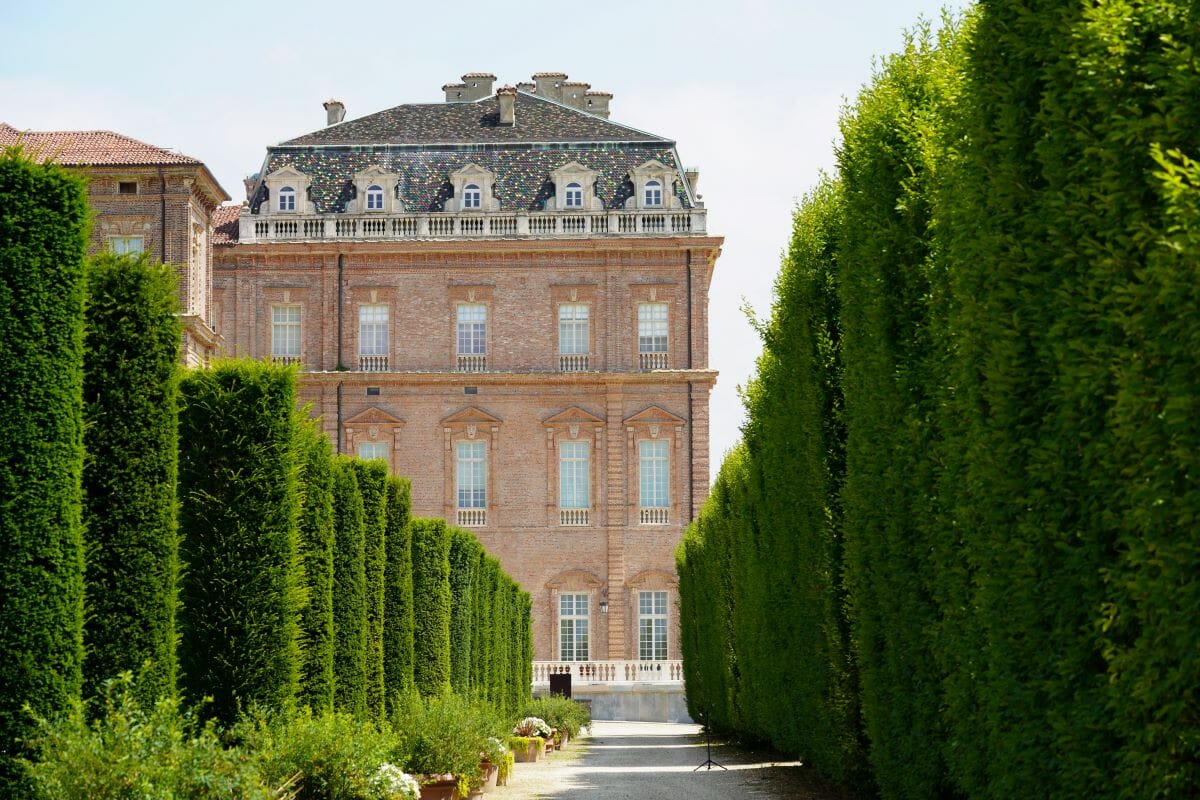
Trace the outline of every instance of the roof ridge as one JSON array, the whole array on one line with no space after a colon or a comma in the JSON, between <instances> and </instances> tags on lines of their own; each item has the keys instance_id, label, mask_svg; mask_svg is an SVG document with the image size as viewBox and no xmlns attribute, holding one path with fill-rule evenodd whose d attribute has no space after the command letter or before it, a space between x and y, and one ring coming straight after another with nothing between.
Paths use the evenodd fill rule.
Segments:
<instances>
[{"instance_id":1,"label":"roof ridge","mask_svg":"<svg viewBox=\"0 0 1200 800\"><path fill-rule=\"evenodd\" d=\"M603 120L605 123L657 139L663 142L673 142L674 140L622 123L613 121L609 118L594 113L559 101L532 93L523 91L518 88L518 93L545 102L550 103L565 109L583 114L593 118Z\"/></svg>"}]
</instances>

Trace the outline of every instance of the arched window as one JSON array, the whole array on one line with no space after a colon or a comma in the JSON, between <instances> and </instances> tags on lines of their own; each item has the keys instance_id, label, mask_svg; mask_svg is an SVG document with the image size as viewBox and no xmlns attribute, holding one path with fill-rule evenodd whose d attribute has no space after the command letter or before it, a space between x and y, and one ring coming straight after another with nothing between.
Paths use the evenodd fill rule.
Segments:
<instances>
[{"instance_id":1,"label":"arched window","mask_svg":"<svg viewBox=\"0 0 1200 800\"><path fill-rule=\"evenodd\" d=\"M481 206L481 192L480 187L476 184L469 184L464 187L462 208L467 209L479 209Z\"/></svg>"},{"instance_id":2,"label":"arched window","mask_svg":"<svg viewBox=\"0 0 1200 800\"><path fill-rule=\"evenodd\" d=\"M662 191L662 184L656 180L650 180L645 185L645 206L650 207L654 207L661 206L663 202Z\"/></svg>"},{"instance_id":3,"label":"arched window","mask_svg":"<svg viewBox=\"0 0 1200 800\"><path fill-rule=\"evenodd\" d=\"M366 210L383 210L384 206L383 188L378 185L370 185L366 192Z\"/></svg>"},{"instance_id":4,"label":"arched window","mask_svg":"<svg viewBox=\"0 0 1200 800\"><path fill-rule=\"evenodd\" d=\"M294 211L296 199L295 190L290 186L284 186L279 190L278 197L278 211Z\"/></svg>"},{"instance_id":5,"label":"arched window","mask_svg":"<svg viewBox=\"0 0 1200 800\"><path fill-rule=\"evenodd\" d=\"M570 208L582 208L583 202L583 193L581 184L573 182L567 185L565 189L565 207Z\"/></svg>"}]
</instances>

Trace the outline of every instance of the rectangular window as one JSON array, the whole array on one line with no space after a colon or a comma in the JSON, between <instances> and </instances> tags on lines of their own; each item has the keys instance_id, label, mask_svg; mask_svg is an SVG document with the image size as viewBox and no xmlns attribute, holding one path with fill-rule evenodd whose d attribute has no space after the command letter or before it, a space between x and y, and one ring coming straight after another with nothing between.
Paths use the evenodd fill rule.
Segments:
<instances>
[{"instance_id":1,"label":"rectangular window","mask_svg":"<svg viewBox=\"0 0 1200 800\"><path fill-rule=\"evenodd\" d=\"M581 442L572 441L560 443L559 485L560 509L585 509L590 507L590 489L589 484L590 462L589 442Z\"/></svg>"},{"instance_id":2,"label":"rectangular window","mask_svg":"<svg viewBox=\"0 0 1200 800\"><path fill-rule=\"evenodd\" d=\"M639 660L665 660L667 656L667 591L641 591L639 595Z\"/></svg>"},{"instance_id":3,"label":"rectangular window","mask_svg":"<svg viewBox=\"0 0 1200 800\"><path fill-rule=\"evenodd\" d=\"M577 355L588 354L590 349L589 306L585 304L561 304L559 308L559 352L563 355Z\"/></svg>"},{"instance_id":4,"label":"rectangular window","mask_svg":"<svg viewBox=\"0 0 1200 800\"><path fill-rule=\"evenodd\" d=\"M666 303L641 303L638 307L638 343L639 353L666 353L668 348L668 308Z\"/></svg>"},{"instance_id":5,"label":"rectangular window","mask_svg":"<svg viewBox=\"0 0 1200 800\"><path fill-rule=\"evenodd\" d=\"M664 509L669 507L668 452L667 440L643 440L638 442L639 456L639 504L641 508L655 508Z\"/></svg>"},{"instance_id":6,"label":"rectangular window","mask_svg":"<svg viewBox=\"0 0 1200 800\"><path fill-rule=\"evenodd\" d=\"M457 509L486 509L486 449L484 441L459 441L456 448L456 487Z\"/></svg>"},{"instance_id":7,"label":"rectangular window","mask_svg":"<svg viewBox=\"0 0 1200 800\"><path fill-rule=\"evenodd\" d=\"M110 247L114 254L136 254L144 252L144 237L140 236L116 236L109 239Z\"/></svg>"},{"instance_id":8,"label":"rectangular window","mask_svg":"<svg viewBox=\"0 0 1200 800\"><path fill-rule=\"evenodd\" d=\"M124 195L133 195L137 194L137 181L121 181L118 185L118 193Z\"/></svg>"},{"instance_id":9,"label":"rectangular window","mask_svg":"<svg viewBox=\"0 0 1200 800\"><path fill-rule=\"evenodd\" d=\"M360 325L359 334L359 355L387 355L389 334L388 325L388 306L381 304L376 305L360 305L359 310Z\"/></svg>"},{"instance_id":10,"label":"rectangular window","mask_svg":"<svg viewBox=\"0 0 1200 800\"><path fill-rule=\"evenodd\" d=\"M358 457L363 460L387 460L387 444L384 442L363 442L358 444Z\"/></svg>"},{"instance_id":11,"label":"rectangular window","mask_svg":"<svg viewBox=\"0 0 1200 800\"><path fill-rule=\"evenodd\" d=\"M578 594L561 594L559 614L560 630L560 661L586 661L589 657L589 595L585 593Z\"/></svg>"},{"instance_id":12,"label":"rectangular window","mask_svg":"<svg viewBox=\"0 0 1200 800\"><path fill-rule=\"evenodd\" d=\"M300 337L301 327L301 308L297 305L273 305L272 310L272 337L271 354L273 358L281 359L299 358L301 353Z\"/></svg>"},{"instance_id":13,"label":"rectangular window","mask_svg":"<svg viewBox=\"0 0 1200 800\"><path fill-rule=\"evenodd\" d=\"M487 306L480 304L458 304L457 309L457 355L484 355L486 351Z\"/></svg>"}]
</instances>

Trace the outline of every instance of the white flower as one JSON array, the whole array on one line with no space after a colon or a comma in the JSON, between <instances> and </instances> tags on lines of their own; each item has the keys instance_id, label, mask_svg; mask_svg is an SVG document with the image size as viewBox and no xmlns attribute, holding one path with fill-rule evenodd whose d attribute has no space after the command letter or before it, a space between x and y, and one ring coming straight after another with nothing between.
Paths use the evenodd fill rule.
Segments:
<instances>
[{"instance_id":1,"label":"white flower","mask_svg":"<svg viewBox=\"0 0 1200 800\"><path fill-rule=\"evenodd\" d=\"M420 786L414 778L390 763L383 763L369 779L369 785L373 795L380 800L418 800L420 793Z\"/></svg>"}]
</instances>

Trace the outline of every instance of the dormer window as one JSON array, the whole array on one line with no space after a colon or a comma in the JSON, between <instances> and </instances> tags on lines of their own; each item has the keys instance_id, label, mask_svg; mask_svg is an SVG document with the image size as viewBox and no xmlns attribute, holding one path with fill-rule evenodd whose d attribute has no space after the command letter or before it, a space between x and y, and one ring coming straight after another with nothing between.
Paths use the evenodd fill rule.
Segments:
<instances>
[{"instance_id":1,"label":"dormer window","mask_svg":"<svg viewBox=\"0 0 1200 800\"><path fill-rule=\"evenodd\" d=\"M583 191L582 186L578 183L572 182L565 187L565 208L583 208Z\"/></svg>"},{"instance_id":2,"label":"dormer window","mask_svg":"<svg viewBox=\"0 0 1200 800\"><path fill-rule=\"evenodd\" d=\"M378 185L370 185L366 192L366 201L365 206L367 211L380 211L384 210L384 193L382 187Z\"/></svg>"},{"instance_id":3,"label":"dormer window","mask_svg":"<svg viewBox=\"0 0 1200 800\"><path fill-rule=\"evenodd\" d=\"M278 211L295 211L296 205L296 194L294 188L290 186L283 186L278 193Z\"/></svg>"},{"instance_id":4,"label":"dormer window","mask_svg":"<svg viewBox=\"0 0 1200 800\"><path fill-rule=\"evenodd\" d=\"M481 208L481 201L482 195L480 187L476 184L469 184L464 187L462 207L465 209L477 209Z\"/></svg>"},{"instance_id":5,"label":"dormer window","mask_svg":"<svg viewBox=\"0 0 1200 800\"><path fill-rule=\"evenodd\" d=\"M662 184L656 180L652 180L645 184L644 193L645 200L644 205L647 207L662 207Z\"/></svg>"}]
</instances>

